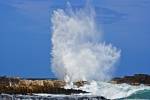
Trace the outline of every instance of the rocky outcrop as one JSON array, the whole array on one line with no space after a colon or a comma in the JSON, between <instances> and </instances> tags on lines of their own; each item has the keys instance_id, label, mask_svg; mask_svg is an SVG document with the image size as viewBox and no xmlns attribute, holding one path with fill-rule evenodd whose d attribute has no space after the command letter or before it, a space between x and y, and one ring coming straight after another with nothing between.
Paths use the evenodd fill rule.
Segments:
<instances>
[{"instance_id":1,"label":"rocky outcrop","mask_svg":"<svg viewBox=\"0 0 150 100\"><path fill-rule=\"evenodd\" d=\"M62 80L54 80L42 79L44 80L40 79L41 80L35 79L24 79L8 77L2 76L4 77L0 77L0 93L17 94L27 94L38 93L42 93L59 94L64 94L81 93L87 93L87 92L80 90L69 89L65 89L63 88L66 84L66 82Z\"/></svg>"},{"instance_id":2,"label":"rocky outcrop","mask_svg":"<svg viewBox=\"0 0 150 100\"><path fill-rule=\"evenodd\" d=\"M132 85L138 85L142 84L150 86L150 75L144 74L135 74L132 76L127 76L120 78L121 77L113 78L111 82L114 83L118 84L125 83Z\"/></svg>"},{"instance_id":3,"label":"rocky outcrop","mask_svg":"<svg viewBox=\"0 0 150 100\"><path fill-rule=\"evenodd\" d=\"M44 79L40 79L30 78L26 79L15 77L10 77L2 76L4 77L0 77L0 100L2 99L9 100L29 100L27 99L34 100L61 100L77 100L75 99L82 100L87 100L91 99L98 100L107 100L107 99L101 96L91 96L71 95L69 94L87 93L89 93L88 92L80 90L71 89L67 89L63 88L66 84L66 82L62 80L58 80ZM57 94L67 94L64 96L55 96L57 97L49 96L38 96L35 94L40 93ZM77 81L79 82L74 82L74 86L75 84L77 87L84 86L82 85L89 83L85 81Z\"/></svg>"},{"instance_id":4,"label":"rocky outcrop","mask_svg":"<svg viewBox=\"0 0 150 100\"><path fill-rule=\"evenodd\" d=\"M84 86L86 84L91 84L87 81L79 81L72 83L78 87L78 88Z\"/></svg>"}]
</instances>

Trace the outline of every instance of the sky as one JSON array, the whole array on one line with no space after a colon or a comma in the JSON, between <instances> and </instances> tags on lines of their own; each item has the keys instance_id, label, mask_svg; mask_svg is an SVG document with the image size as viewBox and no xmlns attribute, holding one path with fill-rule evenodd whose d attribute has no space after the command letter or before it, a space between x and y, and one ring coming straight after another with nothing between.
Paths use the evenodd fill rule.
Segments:
<instances>
[{"instance_id":1,"label":"sky","mask_svg":"<svg viewBox=\"0 0 150 100\"><path fill-rule=\"evenodd\" d=\"M55 77L51 70L51 54L50 56L52 46L51 41L51 15L53 10L60 8L64 9L68 1L69 1L71 5L75 8L84 7L86 0L0 0L0 76L5 75L9 76L32 77L44 77L48 78ZM115 46L121 50L121 57L119 62L116 68L115 76L119 76L130 75L137 73L143 73L150 74L150 12L149 14L150 6L150 0L92 0L91 5L95 8L96 12L96 21L97 23L104 33L103 38L107 43L111 43Z\"/></svg>"}]
</instances>

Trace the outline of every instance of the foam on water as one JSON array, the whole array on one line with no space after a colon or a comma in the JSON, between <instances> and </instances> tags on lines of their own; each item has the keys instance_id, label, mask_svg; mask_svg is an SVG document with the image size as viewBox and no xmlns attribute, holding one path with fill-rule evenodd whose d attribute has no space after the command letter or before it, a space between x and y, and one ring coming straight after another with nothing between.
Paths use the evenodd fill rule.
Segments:
<instances>
[{"instance_id":1,"label":"foam on water","mask_svg":"<svg viewBox=\"0 0 150 100\"><path fill-rule=\"evenodd\" d=\"M87 84L82 87L78 88L76 86L70 85L68 85L64 88L69 88L80 89L84 91L91 92L87 95L92 95L103 96L109 99L111 99L124 98L129 96L141 90L150 90L150 87L148 86L141 85L139 86L133 86L126 84L114 84L105 82L97 81L91 81L90 84ZM81 94L84 95L86 94Z\"/></svg>"}]
</instances>

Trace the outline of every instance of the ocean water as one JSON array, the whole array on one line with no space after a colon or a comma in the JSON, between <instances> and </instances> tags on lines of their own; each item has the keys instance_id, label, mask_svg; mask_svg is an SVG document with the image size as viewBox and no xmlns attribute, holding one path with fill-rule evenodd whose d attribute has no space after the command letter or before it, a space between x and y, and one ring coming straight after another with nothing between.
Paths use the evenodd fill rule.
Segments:
<instances>
[{"instance_id":1,"label":"ocean water","mask_svg":"<svg viewBox=\"0 0 150 100\"><path fill-rule=\"evenodd\" d=\"M0 96L0 100L103 100L104 98L100 96L85 95L59 95L45 94L37 94L30 96L32 95L13 95L5 94L1 94Z\"/></svg>"},{"instance_id":2,"label":"ocean water","mask_svg":"<svg viewBox=\"0 0 150 100\"><path fill-rule=\"evenodd\" d=\"M91 93L88 94L91 95L102 96L108 99L120 99L124 98L129 99L150 99L150 86L141 85L137 86L135 86L127 84L123 83L125 84L114 84L106 82L96 81L91 81L90 83L85 85L82 87L78 88L75 86L71 84L70 84L64 88L69 88L80 89Z\"/></svg>"},{"instance_id":3,"label":"ocean water","mask_svg":"<svg viewBox=\"0 0 150 100\"><path fill-rule=\"evenodd\" d=\"M76 95L60 95L44 94L35 94L31 96L29 95L13 95L5 94L1 94L0 96L0 100L106 100L100 96L92 95L84 94L83 96L82 94ZM130 99L135 100L139 99L142 100L140 99L145 100L150 100L150 90L141 90L137 91L133 93L126 97L120 98L115 98L112 100L127 100L129 99L132 100Z\"/></svg>"},{"instance_id":4,"label":"ocean water","mask_svg":"<svg viewBox=\"0 0 150 100\"><path fill-rule=\"evenodd\" d=\"M90 93L82 94L73 94L69 95L61 94L42 94L42 93L30 95L17 95L1 94L0 96L0 100L103 100L105 98L109 99L114 100L134 99L137 99L150 100L150 86L141 85L137 86L134 86L126 84L114 84L106 82L96 81L92 81L87 84L83 85L85 86L79 87L79 88L74 85L72 84L74 83L67 83L69 84L65 86L65 88L69 88L78 89L89 92ZM103 96L104 98L102 98Z\"/></svg>"},{"instance_id":5,"label":"ocean water","mask_svg":"<svg viewBox=\"0 0 150 100\"><path fill-rule=\"evenodd\" d=\"M150 100L150 90L141 90L139 91L138 91L134 93L127 97L125 98L128 99L146 99Z\"/></svg>"}]
</instances>

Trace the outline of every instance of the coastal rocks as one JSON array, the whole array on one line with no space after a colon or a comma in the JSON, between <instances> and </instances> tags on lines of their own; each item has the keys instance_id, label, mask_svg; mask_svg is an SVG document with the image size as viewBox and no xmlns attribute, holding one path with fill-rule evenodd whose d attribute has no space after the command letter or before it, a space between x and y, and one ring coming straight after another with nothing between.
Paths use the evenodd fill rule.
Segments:
<instances>
[{"instance_id":1,"label":"coastal rocks","mask_svg":"<svg viewBox=\"0 0 150 100\"><path fill-rule=\"evenodd\" d=\"M4 85L9 86L18 84L20 80L18 77L12 77L10 78L5 76L1 76L0 79L0 85Z\"/></svg>"},{"instance_id":2,"label":"coastal rocks","mask_svg":"<svg viewBox=\"0 0 150 100\"><path fill-rule=\"evenodd\" d=\"M0 77L0 93L17 94L24 94L41 93L58 94L69 94L76 93L74 94L83 93L87 93L86 91L71 89L66 89L62 88L66 85L66 82L62 80L54 80L42 79L44 80L40 79L41 80L35 79L32 80L26 79L13 78L7 77Z\"/></svg>"},{"instance_id":3,"label":"coastal rocks","mask_svg":"<svg viewBox=\"0 0 150 100\"><path fill-rule=\"evenodd\" d=\"M87 81L79 81L72 83L78 87L78 88L84 86L86 84L91 84Z\"/></svg>"},{"instance_id":4,"label":"coastal rocks","mask_svg":"<svg viewBox=\"0 0 150 100\"><path fill-rule=\"evenodd\" d=\"M138 85L142 84L150 86L150 75L144 74L134 74L134 76L126 76L122 78L118 77L117 78L113 78L111 82L114 83L118 84L125 83L132 85Z\"/></svg>"}]
</instances>

